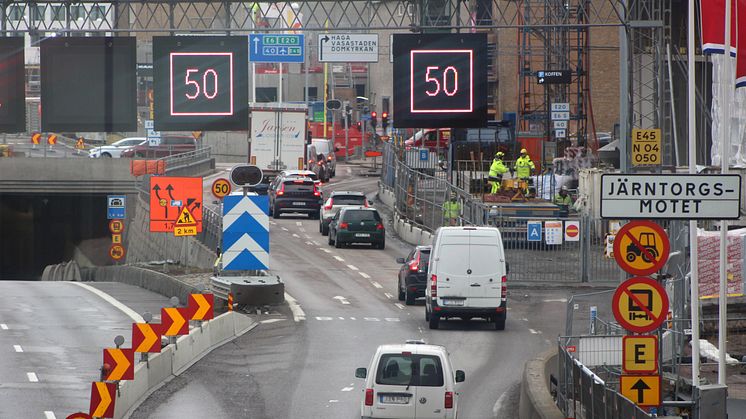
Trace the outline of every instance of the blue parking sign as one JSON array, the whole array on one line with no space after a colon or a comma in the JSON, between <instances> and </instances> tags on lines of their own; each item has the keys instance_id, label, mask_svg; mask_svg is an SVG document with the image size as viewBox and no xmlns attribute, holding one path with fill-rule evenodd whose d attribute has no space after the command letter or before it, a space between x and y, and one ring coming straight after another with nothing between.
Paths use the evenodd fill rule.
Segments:
<instances>
[{"instance_id":1,"label":"blue parking sign","mask_svg":"<svg viewBox=\"0 0 746 419\"><path fill-rule=\"evenodd\" d=\"M429 150L427 149L423 149L419 150L419 160L422 161L427 161L429 158Z\"/></svg>"},{"instance_id":2,"label":"blue parking sign","mask_svg":"<svg viewBox=\"0 0 746 419\"><path fill-rule=\"evenodd\" d=\"M527 221L527 241L532 242L542 242L542 221Z\"/></svg>"}]
</instances>

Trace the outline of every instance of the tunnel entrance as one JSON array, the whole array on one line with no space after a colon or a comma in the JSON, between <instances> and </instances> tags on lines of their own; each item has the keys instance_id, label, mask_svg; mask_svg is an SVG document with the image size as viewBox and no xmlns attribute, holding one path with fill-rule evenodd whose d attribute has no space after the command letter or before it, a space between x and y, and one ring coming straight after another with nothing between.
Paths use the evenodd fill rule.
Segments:
<instances>
[{"instance_id":1,"label":"tunnel entrance","mask_svg":"<svg viewBox=\"0 0 746 419\"><path fill-rule=\"evenodd\" d=\"M30 194L0 194L0 280L39 280L45 266L71 260L75 258L99 265L109 264L108 252L110 241L106 212L107 208L106 195Z\"/></svg>"}]
</instances>

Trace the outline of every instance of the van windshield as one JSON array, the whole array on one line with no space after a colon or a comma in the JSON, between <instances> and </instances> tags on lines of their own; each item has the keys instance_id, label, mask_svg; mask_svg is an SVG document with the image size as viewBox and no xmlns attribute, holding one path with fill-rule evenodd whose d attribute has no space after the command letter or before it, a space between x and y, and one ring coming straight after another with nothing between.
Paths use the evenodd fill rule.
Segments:
<instances>
[{"instance_id":1,"label":"van windshield","mask_svg":"<svg viewBox=\"0 0 746 419\"><path fill-rule=\"evenodd\" d=\"M431 355L385 354L381 357L376 374L376 383L381 385L424 386L440 387L444 385L443 371L439 357Z\"/></svg>"}]
</instances>

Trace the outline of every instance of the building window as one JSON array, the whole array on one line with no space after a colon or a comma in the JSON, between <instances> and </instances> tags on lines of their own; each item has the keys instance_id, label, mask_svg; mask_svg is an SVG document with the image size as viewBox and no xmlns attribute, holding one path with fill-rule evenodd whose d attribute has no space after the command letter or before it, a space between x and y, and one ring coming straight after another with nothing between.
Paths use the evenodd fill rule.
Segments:
<instances>
[{"instance_id":1,"label":"building window","mask_svg":"<svg viewBox=\"0 0 746 419\"><path fill-rule=\"evenodd\" d=\"M64 6L54 5L56 6L51 6L52 16L52 21L59 22L61 22L65 20L65 10Z\"/></svg>"},{"instance_id":2,"label":"building window","mask_svg":"<svg viewBox=\"0 0 746 419\"><path fill-rule=\"evenodd\" d=\"M18 5L14 5L9 7L8 16L9 20L18 21L19 21L23 20L24 16L24 14L23 7Z\"/></svg>"},{"instance_id":3,"label":"building window","mask_svg":"<svg viewBox=\"0 0 746 419\"><path fill-rule=\"evenodd\" d=\"M277 102L277 88L273 87L256 87L256 102Z\"/></svg>"},{"instance_id":4,"label":"building window","mask_svg":"<svg viewBox=\"0 0 746 419\"><path fill-rule=\"evenodd\" d=\"M84 7L81 5L71 5L70 8L70 16L71 20L75 21L80 20L84 20Z\"/></svg>"},{"instance_id":5,"label":"building window","mask_svg":"<svg viewBox=\"0 0 746 419\"><path fill-rule=\"evenodd\" d=\"M310 87L309 85L308 92L308 96L307 101L314 101L318 100L318 87Z\"/></svg>"},{"instance_id":6,"label":"building window","mask_svg":"<svg viewBox=\"0 0 746 419\"><path fill-rule=\"evenodd\" d=\"M99 5L95 5L91 7L90 16L90 20L103 20L106 14L105 7Z\"/></svg>"},{"instance_id":7,"label":"building window","mask_svg":"<svg viewBox=\"0 0 746 419\"><path fill-rule=\"evenodd\" d=\"M492 25L492 0L477 0L476 9L477 25L482 26L488 26Z\"/></svg>"},{"instance_id":8,"label":"building window","mask_svg":"<svg viewBox=\"0 0 746 419\"><path fill-rule=\"evenodd\" d=\"M34 21L43 21L45 18L46 6L38 5L29 5L31 12L31 20Z\"/></svg>"}]
</instances>

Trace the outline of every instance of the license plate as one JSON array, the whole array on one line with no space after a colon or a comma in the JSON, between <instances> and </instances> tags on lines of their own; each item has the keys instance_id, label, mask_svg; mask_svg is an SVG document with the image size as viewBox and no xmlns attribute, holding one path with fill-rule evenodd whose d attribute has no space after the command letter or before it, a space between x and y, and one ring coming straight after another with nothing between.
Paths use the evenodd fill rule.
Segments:
<instances>
[{"instance_id":1,"label":"license plate","mask_svg":"<svg viewBox=\"0 0 746 419\"><path fill-rule=\"evenodd\" d=\"M357 233L356 232L355 237L370 237L370 234L368 233Z\"/></svg>"},{"instance_id":2,"label":"license plate","mask_svg":"<svg viewBox=\"0 0 746 419\"><path fill-rule=\"evenodd\" d=\"M443 299L443 305L446 306L463 306L464 304L464 300L462 299Z\"/></svg>"},{"instance_id":3,"label":"license plate","mask_svg":"<svg viewBox=\"0 0 746 419\"><path fill-rule=\"evenodd\" d=\"M303 206L307 205L306 204L305 202L293 202L292 205Z\"/></svg>"},{"instance_id":4,"label":"license plate","mask_svg":"<svg viewBox=\"0 0 746 419\"><path fill-rule=\"evenodd\" d=\"M408 404L409 402L410 397L408 396L392 396L384 395L382 396L381 397L381 403L388 404Z\"/></svg>"}]
</instances>

